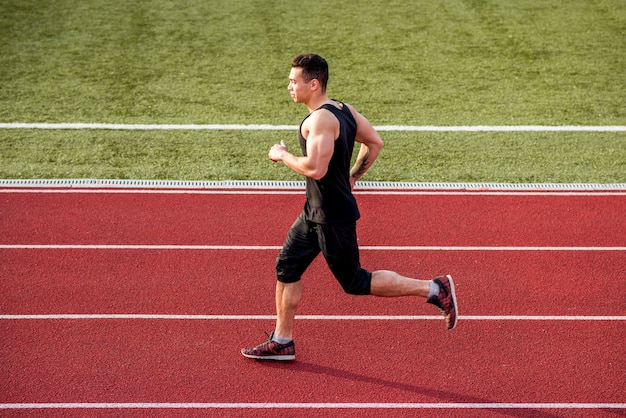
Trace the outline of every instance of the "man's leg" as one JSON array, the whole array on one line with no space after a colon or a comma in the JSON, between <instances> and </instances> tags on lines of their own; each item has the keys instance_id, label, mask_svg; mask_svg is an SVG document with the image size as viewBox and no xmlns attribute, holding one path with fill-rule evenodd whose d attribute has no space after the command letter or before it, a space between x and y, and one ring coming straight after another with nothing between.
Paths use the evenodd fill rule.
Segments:
<instances>
[{"instance_id":1,"label":"man's leg","mask_svg":"<svg viewBox=\"0 0 626 418\"><path fill-rule=\"evenodd\" d=\"M416 296L429 297L430 285L431 281L414 279L402 276L392 271L384 270L380 270L372 272L371 288L370 289L371 295L386 297L411 296Z\"/></svg>"},{"instance_id":2,"label":"man's leg","mask_svg":"<svg viewBox=\"0 0 626 418\"><path fill-rule=\"evenodd\" d=\"M454 283L450 276L443 276L437 277L432 280L419 280L403 276L395 272L387 270L381 270L370 273L361 268L355 223L319 225L320 247L329 267L346 292L355 295L372 295L386 297L415 296L427 298L427 302L439 308L445 319L447 328L452 329L456 326L457 318L457 310Z\"/></svg>"},{"instance_id":3,"label":"man's leg","mask_svg":"<svg viewBox=\"0 0 626 418\"><path fill-rule=\"evenodd\" d=\"M269 340L257 346L242 349L242 354L246 357L257 359L284 360L295 360L295 346L293 340L293 334L296 311L302 296L301 276L320 251L312 228L301 215L291 227L282 250L277 258L276 265L277 278L275 299L277 316L276 327Z\"/></svg>"},{"instance_id":4,"label":"man's leg","mask_svg":"<svg viewBox=\"0 0 626 418\"><path fill-rule=\"evenodd\" d=\"M293 339L293 333L296 311L302 296L302 287L301 280L293 283L283 283L277 280L276 289L276 305L277 317L274 335L279 338Z\"/></svg>"},{"instance_id":5,"label":"man's leg","mask_svg":"<svg viewBox=\"0 0 626 418\"><path fill-rule=\"evenodd\" d=\"M456 300L454 283L451 276L442 276L429 280L421 280L405 277L391 271L382 270L373 272L370 289L371 295L386 297L411 296L419 296L427 298L427 302L436 306L441 312L444 317L447 329L453 329L456 325L458 317L458 308Z\"/></svg>"},{"instance_id":6,"label":"man's leg","mask_svg":"<svg viewBox=\"0 0 626 418\"><path fill-rule=\"evenodd\" d=\"M302 288L301 281L290 283L284 283L277 280L276 289L276 304L277 318L275 331L269 336L269 340L254 347L248 347L241 350L242 356L260 360L285 360L289 361L295 359L295 345L293 341L293 333L295 317L298 305L302 295Z\"/></svg>"}]
</instances>

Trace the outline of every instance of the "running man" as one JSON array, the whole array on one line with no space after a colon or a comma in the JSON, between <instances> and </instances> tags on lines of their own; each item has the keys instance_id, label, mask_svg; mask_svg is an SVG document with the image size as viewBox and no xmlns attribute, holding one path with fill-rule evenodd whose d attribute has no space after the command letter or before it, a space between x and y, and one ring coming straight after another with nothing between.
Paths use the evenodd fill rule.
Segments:
<instances>
[{"instance_id":1,"label":"running man","mask_svg":"<svg viewBox=\"0 0 626 418\"><path fill-rule=\"evenodd\" d=\"M444 317L447 330L456 327L458 313L453 280L449 275L425 281L402 276L393 271L383 270L370 272L361 267L357 242L356 223L360 215L352 190L356 181L373 165L383 145L381 138L368 120L350 105L328 98L326 88L329 74L327 61L318 54L297 55L292 61L288 89L294 102L304 104L310 112L300 125L298 137L303 156L291 154L283 141L270 147L269 158L275 162L280 161L295 172L306 177L306 202L303 210L289 231L282 249L276 260L276 306L277 316L275 328L267 341L255 347L241 349L243 356L255 359L280 360L295 360L295 347L293 336L295 317L302 294L301 277L313 260L322 253L331 271L346 293L356 295L371 295L387 297L418 296L439 308ZM350 167L351 159L355 141L361 144L354 166Z\"/></svg>"}]
</instances>

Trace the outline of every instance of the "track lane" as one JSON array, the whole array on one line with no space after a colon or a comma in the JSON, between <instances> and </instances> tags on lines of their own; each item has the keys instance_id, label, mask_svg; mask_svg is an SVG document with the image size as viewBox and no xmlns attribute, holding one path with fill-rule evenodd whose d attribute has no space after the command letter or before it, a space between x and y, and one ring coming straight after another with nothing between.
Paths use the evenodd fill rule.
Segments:
<instances>
[{"instance_id":1,"label":"track lane","mask_svg":"<svg viewBox=\"0 0 626 418\"><path fill-rule=\"evenodd\" d=\"M0 281L0 314L92 313L169 314L200 315L204 314L265 315L274 313L273 295L275 283L274 262L277 254L276 250L244 251L222 250L199 251L167 250L0 250L0 257L5 261L0 267L0 274L7 279ZM408 275L429 278L438 274L451 273L456 279L461 315L575 315L626 316L624 268L623 254L619 252L550 252L398 251L386 252L368 251L362 253L362 262L365 267L392 269ZM299 314L354 315L432 315L438 313L433 307L411 298L394 298L358 297L344 294L322 260L318 258L303 277L304 295Z\"/></svg>"},{"instance_id":2,"label":"track lane","mask_svg":"<svg viewBox=\"0 0 626 418\"><path fill-rule=\"evenodd\" d=\"M623 379L622 349L616 343L623 334L623 326L616 323L539 323L529 327L524 323L467 323L456 332L446 332L439 323L404 323L372 322L346 327L341 323L319 325L313 321L302 321L298 327L298 362L287 364L244 360L233 347L257 342L251 330L263 325L257 321L212 321L206 322L97 320L90 321L1 321L0 329L4 337L0 350L4 359L4 378L0 384L0 403L38 402L294 402L298 403L319 402L381 403L400 402L462 402L466 403L539 402L609 403L623 400L622 385L606 385ZM276 388L277 381L286 390L268 391L269 387Z\"/></svg>"},{"instance_id":3,"label":"track lane","mask_svg":"<svg viewBox=\"0 0 626 418\"><path fill-rule=\"evenodd\" d=\"M113 194L93 192L80 194L34 193L0 193L0 228L3 232L2 244L152 244L181 245L281 245L287 230L300 211L303 203L303 196L299 194L224 194L196 195L174 194ZM501 196L444 194L438 195L359 195L358 199L363 217L359 222L360 245L430 246L626 246L626 194L617 196L543 195L508 194Z\"/></svg>"}]
</instances>

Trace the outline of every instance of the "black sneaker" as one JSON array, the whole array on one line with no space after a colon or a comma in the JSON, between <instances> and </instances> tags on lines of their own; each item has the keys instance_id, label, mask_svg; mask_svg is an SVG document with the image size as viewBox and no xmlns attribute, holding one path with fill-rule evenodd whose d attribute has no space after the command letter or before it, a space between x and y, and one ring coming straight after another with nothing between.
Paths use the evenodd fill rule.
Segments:
<instances>
[{"instance_id":1,"label":"black sneaker","mask_svg":"<svg viewBox=\"0 0 626 418\"><path fill-rule=\"evenodd\" d=\"M272 340L274 333L273 331L269 338L269 340L255 347L244 348L240 351L244 357L261 360L269 360L290 361L295 359L295 345L293 341L291 341L285 344L281 344Z\"/></svg>"},{"instance_id":2,"label":"black sneaker","mask_svg":"<svg viewBox=\"0 0 626 418\"><path fill-rule=\"evenodd\" d=\"M427 302L438 307L444 317L447 329L451 330L457 325L458 310L453 279L450 275L434 278L433 280L439 287L440 290L438 295L428 298Z\"/></svg>"}]
</instances>

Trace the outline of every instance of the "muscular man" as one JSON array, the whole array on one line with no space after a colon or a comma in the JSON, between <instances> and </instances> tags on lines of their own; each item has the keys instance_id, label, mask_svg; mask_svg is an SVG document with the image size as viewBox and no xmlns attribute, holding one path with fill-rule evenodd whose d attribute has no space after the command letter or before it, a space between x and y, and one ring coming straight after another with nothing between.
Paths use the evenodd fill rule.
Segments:
<instances>
[{"instance_id":1,"label":"muscular man","mask_svg":"<svg viewBox=\"0 0 626 418\"><path fill-rule=\"evenodd\" d=\"M240 350L244 356L256 359L295 360L295 346L293 340L294 319L302 295L301 276L318 254L322 253L331 271L348 294L392 297L405 296L420 296L439 308L443 315L448 329L453 329L457 322L457 304L452 276L442 276L427 281L402 276L393 271L381 270L370 272L361 267L356 232L356 223L360 215L352 190L356 181L368 170L376 159L383 145L381 138L368 120L348 104L329 99L326 92L328 77L328 65L324 58L312 53L293 57L288 89L294 102L304 104L310 112L300 125L299 140L303 156L297 156L289 152L284 141L271 147L268 157L274 162L282 161L287 167L306 177L306 201L303 211L292 226L276 262L277 281L276 290L276 302L277 318L275 328L268 341L257 346ZM354 167L350 164L355 141L361 144Z\"/></svg>"}]
</instances>

